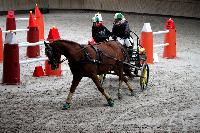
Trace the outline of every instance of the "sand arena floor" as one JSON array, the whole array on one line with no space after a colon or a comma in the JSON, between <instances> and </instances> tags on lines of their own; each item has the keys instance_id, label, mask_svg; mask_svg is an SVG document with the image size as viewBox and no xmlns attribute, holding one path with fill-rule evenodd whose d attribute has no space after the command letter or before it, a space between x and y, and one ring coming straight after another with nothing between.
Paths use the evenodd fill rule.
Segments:
<instances>
[{"instance_id":1,"label":"sand arena floor","mask_svg":"<svg viewBox=\"0 0 200 133\"><path fill-rule=\"evenodd\" d=\"M129 80L137 93L137 97L131 96L124 83L123 86L123 96L122 100L117 100L117 94L118 80L116 76L108 75L104 85L103 85L115 101L115 107L106 106L106 100L97 89L91 79L83 78L78 87L73 98L72 108L69 110L61 110L66 97L69 91L72 79L72 75L66 62L62 63L63 75L60 77L41 77L37 78L32 76L35 65L44 65L44 62L40 62L21 65L21 84L17 86L7 85L0 84L0 132L71 132L96 132L165 132L200 132L200 57L200 32L200 20L180 18L173 18L177 28L177 59L165 59L161 58L163 49L159 48L154 49L158 53L160 62L150 65L150 76L148 89L140 93L139 78ZM50 28L53 26L57 27L62 38L72 40L81 43L86 43L91 36L91 19L96 12L65 12L59 13L55 12L48 14L44 14L45 26L45 37L47 37ZM132 30L134 30L139 35L144 22L150 22L152 27L153 31L163 30L166 21L169 17L157 16L145 16L141 15L125 14ZM111 30L113 18L114 13L102 13L105 25ZM17 33L17 41L26 41L26 32ZM26 59L26 48L20 48L20 59ZM1 16L0 22L0 26L4 31L6 16ZM27 22L17 22L17 28L23 28L27 27ZM156 36L154 43L163 43L163 36ZM0 75L2 78L3 65L0 63ZM44 47L41 47L41 56L44 56ZM27 17L27 15L16 15L16 17Z\"/></svg>"}]
</instances>

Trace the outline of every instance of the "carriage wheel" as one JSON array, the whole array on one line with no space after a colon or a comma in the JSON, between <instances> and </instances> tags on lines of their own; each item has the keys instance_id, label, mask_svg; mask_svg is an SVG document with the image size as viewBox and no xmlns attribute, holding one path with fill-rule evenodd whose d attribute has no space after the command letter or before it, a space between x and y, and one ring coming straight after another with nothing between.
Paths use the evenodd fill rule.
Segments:
<instances>
[{"instance_id":1,"label":"carriage wheel","mask_svg":"<svg viewBox=\"0 0 200 133\"><path fill-rule=\"evenodd\" d=\"M147 86L149 78L149 68L148 64L144 63L146 64L143 64L141 71L140 82L141 89L142 91L147 88Z\"/></svg>"}]
</instances>

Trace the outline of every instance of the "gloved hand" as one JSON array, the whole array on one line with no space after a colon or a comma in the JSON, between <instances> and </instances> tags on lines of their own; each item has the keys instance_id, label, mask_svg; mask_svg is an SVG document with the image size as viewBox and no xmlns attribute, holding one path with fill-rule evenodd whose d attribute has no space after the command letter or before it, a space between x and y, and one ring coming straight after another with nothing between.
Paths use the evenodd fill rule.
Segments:
<instances>
[{"instance_id":1,"label":"gloved hand","mask_svg":"<svg viewBox=\"0 0 200 133\"><path fill-rule=\"evenodd\" d=\"M129 38L130 34L129 36L129 32L125 31L125 33L123 39L125 39Z\"/></svg>"},{"instance_id":2,"label":"gloved hand","mask_svg":"<svg viewBox=\"0 0 200 133\"><path fill-rule=\"evenodd\" d=\"M112 38L112 39L116 40L117 38L118 37L113 35Z\"/></svg>"}]
</instances>

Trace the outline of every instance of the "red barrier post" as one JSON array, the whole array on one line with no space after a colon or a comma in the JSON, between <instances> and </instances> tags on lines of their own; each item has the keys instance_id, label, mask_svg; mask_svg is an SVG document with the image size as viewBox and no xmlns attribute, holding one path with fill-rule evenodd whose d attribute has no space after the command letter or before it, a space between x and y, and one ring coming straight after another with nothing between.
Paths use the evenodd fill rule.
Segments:
<instances>
[{"instance_id":1,"label":"red barrier post","mask_svg":"<svg viewBox=\"0 0 200 133\"><path fill-rule=\"evenodd\" d=\"M39 40L39 31L37 26L36 25L33 15L32 16L32 11L30 11L29 22L29 27L28 25L29 31L27 33L27 42L32 43L38 42ZM31 58L35 58L39 56L40 56L40 46L38 45L36 46L28 46L27 49L27 57Z\"/></svg>"},{"instance_id":2,"label":"red barrier post","mask_svg":"<svg viewBox=\"0 0 200 133\"><path fill-rule=\"evenodd\" d=\"M140 43L143 48L145 48L146 53L147 57L146 63L147 62L149 64L153 64L153 33L151 29L150 23L144 23L143 30L142 28Z\"/></svg>"},{"instance_id":3,"label":"red barrier post","mask_svg":"<svg viewBox=\"0 0 200 133\"><path fill-rule=\"evenodd\" d=\"M1 27L0 30L0 63L2 63L3 59L3 45L2 32Z\"/></svg>"},{"instance_id":4,"label":"red barrier post","mask_svg":"<svg viewBox=\"0 0 200 133\"><path fill-rule=\"evenodd\" d=\"M168 32L170 33L166 33L164 37L164 43L168 43L170 44L164 47L163 57L166 58L171 59L176 58L176 30L174 22L171 18L168 20L167 19L166 26L165 28L170 31Z\"/></svg>"},{"instance_id":5,"label":"red barrier post","mask_svg":"<svg viewBox=\"0 0 200 133\"><path fill-rule=\"evenodd\" d=\"M13 40L7 41L5 40L6 43L4 45L4 51L3 68L3 79L2 77L3 81L2 80L3 84L13 85L20 84L20 72L19 55L19 48L18 44L17 44L13 42L11 41ZM12 32L10 35L14 35Z\"/></svg>"},{"instance_id":6,"label":"red barrier post","mask_svg":"<svg viewBox=\"0 0 200 133\"><path fill-rule=\"evenodd\" d=\"M14 11L8 11L8 13L6 21L6 30L16 30L16 23L15 18Z\"/></svg>"}]
</instances>

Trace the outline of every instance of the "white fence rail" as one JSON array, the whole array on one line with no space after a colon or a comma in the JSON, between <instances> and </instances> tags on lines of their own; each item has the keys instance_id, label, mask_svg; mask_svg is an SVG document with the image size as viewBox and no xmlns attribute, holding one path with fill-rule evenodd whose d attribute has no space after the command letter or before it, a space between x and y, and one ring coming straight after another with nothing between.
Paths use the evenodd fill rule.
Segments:
<instances>
[{"instance_id":1,"label":"white fence rail","mask_svg":"<svg viewBox=\"0 0 200 133\"><path fill-rule=\"evenodd\" d=\"M34 43L24 42L18 43L19 45L19 47L24 47L31 46L44 45L44 41L47 42L45 43L49 43L49 41L45 41L46 40L42 41Z\"/></svg>"},{"instance_id":2,"label":"white fence rail","mask_svg":"<svg viewBox=\"0 0 200 133\"><path fill-rule=\"evenodd\" d=\"M38 58L26 60L20 60L19 62L20 64L31 63L35 62L48 60L48 57L41 57L43 58Z\"/></svg>"},{"instance_id":3,"label":"white fence rail","mask_svg":"<svg viewBox=\"0 0 200 133\"><path fill-rule=\"evenodd\" d=\"M30 19L28 18L17 18L14 20L19 21L28 21Z\"/></svg>"},{"instance_id":4,"label":"white fence rail","mask_svg":"<svg viewBox=\"0 0 200 133\"><path fill-rule=\"evenodd\" d=\"M2 31L2 33L17 32L25 31L29 31L29 29L15 29L17 30L12 30Z\"/></svg>"},{"instance_id":5,"label":"white fence rail","mask_svg":"<svg viewBox=\"0 0 200 133\"><path fill-rule=\"evenodd\" d=\"M153 35L157 35L162 34L169 33L169 30L165 30L167 31L161 31L153 32Z\"/></svg>"},{"instance_id":6,"label":"white fence rail","mask_svg":"<svg viewBox=\"0 0 200 133\"><path fill-rule=\"evenodd\" d=\"M170 43L167 43L163 44L159 44L153 45L154 49L156 47L168 46L169 44Z\"/></svg>"}]
</instances>

